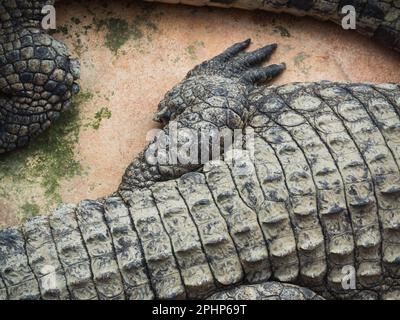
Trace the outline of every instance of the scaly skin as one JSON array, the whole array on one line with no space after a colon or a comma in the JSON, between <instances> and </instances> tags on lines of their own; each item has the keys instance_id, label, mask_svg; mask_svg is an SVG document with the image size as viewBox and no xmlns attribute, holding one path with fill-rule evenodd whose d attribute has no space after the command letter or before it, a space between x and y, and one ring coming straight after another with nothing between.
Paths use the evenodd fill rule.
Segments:
<instances>
[{"instance_id":1,"label":"scaly skin","mask_svg":"<svg viewBox=\"0 0 400 320\"><path fill-rule=\"evenodd\" d=\"M348 189L342 189L334 161L330 166L328 153L321 153L323 162L316 161L309 168L303 162L311 149L291 146L285 127L275 127L275 120L271 127L261 126L262 130L276 131L275 135L261 133L256 135L254 159L248 158L246 153L227 153L224 161L212 161L206 164L201 172L188 173L177 179L153 184L151 188L135 189L125 194L125 201L118 196L96 201L85 200L75 206L61 206L51 217L38 217L21 226L2 230L0 234L0 273L3 284L2 297L10 299L20 298L47 299L141 299L200 298L219 291L215 298L251 296L255 298L277 297L286 299L287 295L275 293L281 286L295 298L316 298L309 290L298 287L294 289L283 282L305 286L329 298L399 298L399 214L397 209L376 214L376 206L372 195L358 196L353 190L364 182L357 182L357 173L366 174L362 163L355 163L353 153L346 153L346 160L351 166L341 174L350 173ZM345 265L354 265L357 271L357 290L344 290L341 286L341 268ZM385 208L398 206L399 200L391 193L395 185L391 184L389 189L378 186L373 190ZM322 150L322 141L314 137L306 142L319 154ZM297 88L321 88L321 84L299 84ZM337 137L345 138L342 131L331 140L333 146L337 146ZM293 90L293 86L283 86L266 90ZM388 153L382 152L378 161L388 161ZM257 287L240 286L242 283L260 283ZM237 168L246 168L246 175L238 175ZM283 283L279 285L266 282L271 279ZM326 83L329 89L340 84ZM313 183L320 187L313 194ZM349 203L351 213L346 210L346 199ZM227 286L237 288L224 292ZM305 128L296 132L308 132ZM379 181L372 177L373 184Z\"/></svg>"},{"instance_id":2,"label":"scaly skin","mask_svg":"<svg viewBox=\"0 0 400 320\"><path fill-rule=\"evenodd\" d=\"M399 155L398 130L400 126L399 86L395 85L373 85L324 82L255 88L248 96L249 118L246 127L255 129L254 158L248 157L247 151L224 154L225 161L210 161L198 172L187 173L177 179L155 182L148 188L124 190L123 198L112 197L97 201L83 201L77 206L63 206L53 216L36 218L20 227L0 231L0 274L6 287L3 291L3 298L141 299L196 298L219 292L214 298L241 297L246 294L258 298L287 297L272 290L280 285L265 282L271 280L305 286L328 298L398 299L400 294L399 239ZM357 290L343 290L341 283L343 266L354 266L357 273ZM284 285L287 292L298 292L293 297L315 297L305 289ZM257 287L240 286L241 283L260 283ZM226 286L238 288L224 292ZM52 278L56 287L50 285Z\"/></svg>"},{"instance_id":3,"label":"scaly skin","mask_svg":"<svg viewBox=\"0 0 400 320\"><path fill-rule=\"evenodd\" d=\"M284 64L260 67L276 47L271 45L249 53L243 52L249 44L248 40L233 46L220 55L196 67L161 102L155 119L165 124L165 133L169 133L174 123L178 129L178 149L186 144L184 129L202 129L254 131L254 141L246 140L244 145L249 151L254 143L254 157L247 151L230 150L223 155L223 161L211 159L205 165L190 163L167 164L151 163L148 156L159 146L159 137L129 166L118 191L113 196L95 201L85 199L76 206L63 205L50 217L38 217L22 225L0 231L0 299L149 299L192 298L319 299L315 292L328 298L400 299L400 145L398 132L400 127L400 87L394 84L300 83L268 87L259 84L283 72ZM343 289L343 266L353 266L356 271L356 289ZM36 21L20 18L3 37L12 36ZM20 112L15 101L20 98L17 90L6 96L2 113L11 104ZM33 37L36 46L47 43L55 50L60 46L47 40L51 37L40 34L39 38ZM68 75L76 74L75 64L69 62L64 70ZM3 9L15 12L11 1L3 3ZM16 147L6 138L4 152ZM3 121L5 129L9 127L7 115ZM69 81L69 92L74 91L73 81ZM16 141L25 136L15 132Z\"/></svg>"},{"instance_id":4,"label":"scaly skin","mask_svg":"<svg viewBox=\"0 0 400 320\"><path fill-rule=\"evenodd\" d=\"M252 10L256 9L277 12L281 12L303 16L305 15L322 20L329 20L341 26L344 15L341 11L344 6L351 5L356 9L357 18L356 31L360 33L373 38L384 45L395 50L400 51L400 5L398 1L392 0L385 0L381 1L375 0L145 0L150 2L154 1L175 4L181 3L183 4L201 6L211 6L227 8L238 8Z\"/></svg>"},{"instance_id":5,"label":"scaly skin","mask_svg":"<svg viewBox=\"0 0 400 320\"><path fill-rule=\"evenodd\" d=\"M274 282L265 282L265 283L253 285L242 285L225 291L221 291L213 295L208 299L217 300L321 300L322 298L311 291L300 287Z\"/></svg>"},{"instance_id":6,"label":"scaly skin","mask_svg":"<svg viewBox=\"0 0 400 320\"><path fill-rule=\"evenodd\" d=\"M61 112L70 107L72 94L79 92L79 86L73 81L79 79L79 61L69 59L68 47L47 34L40 26L42 17L41 10L45 4L54 4L54 1L42 0L38 1L18 0L5 0L0 2L0 154L25 146L34 138L45 130L59 117Z\"/></svg>"}]
</instances>

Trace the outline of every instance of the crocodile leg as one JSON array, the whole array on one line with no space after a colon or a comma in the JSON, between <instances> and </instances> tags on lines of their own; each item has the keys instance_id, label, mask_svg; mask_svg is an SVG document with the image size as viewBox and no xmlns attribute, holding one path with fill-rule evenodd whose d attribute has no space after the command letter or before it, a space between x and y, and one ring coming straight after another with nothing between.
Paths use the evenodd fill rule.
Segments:
<instances>
[{"instance_id":1,"label":"crocodile leg","mask_svg":"<svg viewBox=\"0 0 400 320\"><path fill-rule=\"evenodd\" d=\"M262 62L269 58L276 48L275 44L266 46L252 52L243 52L251 44L249 39L232 46L219 55L197 66L189 72L185 79L166 94L164 99L159 105L155 120L167 124L164 128L126 170L119 189L122 194L133 188L150 187L154 182L172 179L199 168L207 161L211 159L219 158L223 150L215 152L213 148L224 135L233 135L235 130L243 128L246 120L249 116L247 108L246 95L256 84L273 78L279 75L285 68L284 64L272 65L264 68L259 66ZM205 139L210 139L210 143L204 143Z\"/></svg>"}]
</instances>

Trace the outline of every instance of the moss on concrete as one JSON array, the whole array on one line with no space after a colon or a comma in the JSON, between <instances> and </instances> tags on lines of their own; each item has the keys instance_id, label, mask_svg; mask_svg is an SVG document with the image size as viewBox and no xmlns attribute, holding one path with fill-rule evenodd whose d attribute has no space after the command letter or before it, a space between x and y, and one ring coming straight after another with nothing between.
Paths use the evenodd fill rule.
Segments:
<instances>
[{"instance_id":1,"label":"moss on concrete","mask_svg":"<svg viewBox=\"0 0 400 320\"><path fill-rule=\"evenodd\" d=\"M110 17L98 19L94 15L93 19L93 23L98 31L105 30L105 46L109 48L114 54L118 54L123 45L130 40L138 41L144 38L146 34L148 40L151 41L151 35L158 30L157 25L151 21L151 11L145 10L136 16L130 21L120 18Z\"/></svg>"},{"instance_id":2,"label":"moss on concrete","mask_svg":"<svg viewBox=\"0 0 400 320\"><path fill-rule=\"evenodd\" d=\"M51 128L41 135L27 147L1 157L0 160L0 195L5 198L10 199L24 195L28 196L31 191L40 188L42 189L48 205L56 204L61 202L61 196L59 192L60 182L63 179L68 179L82 173L82 168L80 163L75 154L75 147L79 140L79 135L81 126L80 111L80 106L94 96L90 92L85 91L77 95L71 108L63 112L59 120L50 127ZM26 202L20 206L19 212L23 215L28 212L37 213L39 206L30 202Z\"/></svg>"},{"instance_id":3,"label":"moss on concrete","mask_svg":"<svg viewBox=\"0 0 400 320\"><path fill-rule=\"evenodd\" d=\"M280 34L281 37L291 37L291 35L289 31L286 27L279 25L278 25L274 27L273 31L279 34Z\"/></svg>"}]
</instances>

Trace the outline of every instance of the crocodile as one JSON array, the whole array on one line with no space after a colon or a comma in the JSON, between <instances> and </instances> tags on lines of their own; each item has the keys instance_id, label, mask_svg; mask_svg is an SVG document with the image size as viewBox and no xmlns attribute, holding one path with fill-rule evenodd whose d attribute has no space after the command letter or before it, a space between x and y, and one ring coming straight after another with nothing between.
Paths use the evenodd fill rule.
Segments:
<instances>
[{"instance_id":1,"label":"crocodile","mask_svg":"<svg viewBox=\"0 0 400 320\"><path fill-rule=\"evenodd\" d=\"M278 76L286 69L284 63L263 67L262 63L274 53L276 43L249 52L250 39L236 44L192 69L183 80L168 92L160 103L154 119L164 124L163 129L127 169L118 190L110 196L95 200L84 200L76 205L61 205L52 215L36 217L24 224L0 230L0 299L188 299L199 298L222 299L400 299L400 86L396 84L344 83L327 81L266 86L266 82ZM67 48L40 29L41 7L54 1L5 0L0 4L1 22L0 82L1 86L0 151L6 152L25 145L51 124L70 103L72 95L78 91L79 63L70 57ZM365 33L398 50L400 41L399 9L396 1L356 1L355 6ZM184 3L271 9L310 15L335 21L342 1L188 1ZM203 148L204 137L198 134L203 131L212 133L206 140L205 151L188 158L188 153ZM354 283L344 283L344 269L353 272ZM226 137L242 133L239 140L222 145ZM172 145L178 156L171 162Z\"/></svg>"}]
</instances>

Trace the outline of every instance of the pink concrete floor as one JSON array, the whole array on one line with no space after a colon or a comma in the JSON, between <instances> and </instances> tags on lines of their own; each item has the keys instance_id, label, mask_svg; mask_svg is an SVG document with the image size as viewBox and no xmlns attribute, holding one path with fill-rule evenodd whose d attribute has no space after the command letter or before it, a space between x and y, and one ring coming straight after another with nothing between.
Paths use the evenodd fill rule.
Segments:
<instances>
[{"instance_id":1,"label":"pink concrete floor","mask_svg":"<svg viewBox=\"0 0 400 320\"><path fill-rule=\"evenodd\" d=\"M252 49L274 42L280 46L270 63L286 61L288 69L275 83L281 84L296 81L341 80L360 82L400 82L400 56L351 31L345 31L333 24L302 18L267 13L156 4L143 5L133 1L115 1L106 6L104 1L86 1L86 3L59 4L57 8L58 25L69 28L67 34L59 33L54 36L66 42L74 55L79 55L82 67L81 87L93 94L93 98L81 105L81 119L89 119L102 107L107 107L112 113L111 117L102 121L98 129L82 128L76 148L75 155L84 169L84 174L60 181L59 192L63 202L76 202L85 198L95 198L107 195L115 190L125 169L135 156L146 144L146 135L155 125L152 121L152 115L165 92L181 79L193 66L217 54L233 43L248 38L253 40ZM15 214L27 197L40 206L41 212L46 213L53 209L56 203L47 201L40 184L24 188L21 184L18 194L11 191L0 199L0 222L12 224L18 221ZM124 19L129 25L132 33L116 54L106 43L111 40L106 27L96 31L96 22L112 18ZM0 181L5 190L10 182Z\"/></svg>"}]
</instances>

